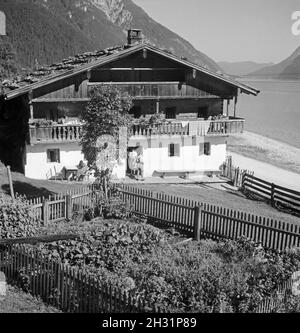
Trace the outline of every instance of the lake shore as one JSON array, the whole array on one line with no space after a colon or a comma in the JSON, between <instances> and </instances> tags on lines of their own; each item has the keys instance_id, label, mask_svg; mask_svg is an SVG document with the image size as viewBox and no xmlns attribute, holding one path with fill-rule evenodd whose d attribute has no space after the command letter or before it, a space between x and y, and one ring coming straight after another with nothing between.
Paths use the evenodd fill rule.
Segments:
<instances>
[{"instance_id":1,"label":"lake shore","mask_svg":"<svg viewBox=\"0 0 300 333\"><path fill-rule=\"evenodd\" d=\"M245 131L243 134L230 137L228 140L228 152L237 154L245 157L251 159L263 162L282 169L299 174L300 174L300 149L282 142L254 133ZM246 168L251 170L251 164Z\"/></svg>"}]
</instances>

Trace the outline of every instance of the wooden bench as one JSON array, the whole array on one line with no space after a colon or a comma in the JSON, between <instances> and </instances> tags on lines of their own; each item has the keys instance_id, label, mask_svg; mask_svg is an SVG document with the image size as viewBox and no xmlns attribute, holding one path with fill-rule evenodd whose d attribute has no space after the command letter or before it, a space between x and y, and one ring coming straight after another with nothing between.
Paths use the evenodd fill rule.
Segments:
<instances>
[{"instance_id":1,"label":"wooden bench","mask_svg":"<svg viewBox=\"0 0 300 333\"><path fill-rule=\"evenodd\" d=\"M198 171L192 170L156 170L155 173L160 175L161 178L165 178L167 176L177 176L181 178L187 179L191 173L195 173Z\"/></svg>"}]
</instances>

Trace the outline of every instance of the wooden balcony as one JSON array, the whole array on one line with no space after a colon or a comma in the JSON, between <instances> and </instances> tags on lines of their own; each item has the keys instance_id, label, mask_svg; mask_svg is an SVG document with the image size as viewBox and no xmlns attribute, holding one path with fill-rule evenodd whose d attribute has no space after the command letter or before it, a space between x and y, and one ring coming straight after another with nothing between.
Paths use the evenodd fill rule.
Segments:
<instances>
[{"instance_id":1,"label":"wooden balcony","mask_svg":"<svg viewBox=\"0 0 300 333\"><path fill-rule=\"evenodd\" d=\"M173 123L165 125L150 127L146 127L138 125L134 125L129 131L129 136L142 136L149 137L161 135L168 135L187 136L191 135L204 136L221 136L242 133L244 129L244 119L228 119L224 120L204 120L194 121L184 126L180 123ZM48 126L42 126L36 127L30 126L29 131L29 143L32 144L55 143L66 143L79 142L82 135L82 125L52 125Z\"/></svg>"},{"instance_id":2,"label":"wooden balcony","mask_svg":"<svg viewBox=\"0 0 300 333\"><path fill-rule=\"evenodd\" d=\"M244 129L244 124L245 120L240 118L229 118L231 119L213 120L200 120L191 122L190 121L188 125L184 126L180 123L175 123L147 128L143 127L145 126L134 125L130 131L130 136L145 136L149 137L159 135L164 135L195 136L193 135L202 136L222 136L243 133Z\"/></svg>"},{"instance_id":3,"label":"wooden balcony","mask_svg":"<svg viewBox=\"0 0 300 333\"><path fill-rule=\"evenodd\" d=\"M244 126L245 120L241 118L231 118L224 120L204 121L199 128L197 135L202 136L213 136L220 135L218 136L226 135L239 134L244 132Z\"/></svg>"},{"instance_id":4,"label":"wooden balcony","mask_svg":"<svg viewBox=\"0 0 300 333\"><path fill-rule=\"evenodd\" d=\"M79 142L81 137L82 131L82 125L59 125L41 126L37 127L31 126L29 128L29 136L30 144L47 143L66 143Z\"/></svg>"},{"instance_id":5,"label":"wooden balcony","mask_svg":"<svg viewBox=\"0 0 300 333\"><path fill-rule=\"evenodd\" d=\"M158 98L162 99L175 98L181 99L186 98L219 98L206 92L185 84L186 83L174 82L126 82L128 83L120 82L108 82L106 83L101 83L101 85L108 85L117 87L121 92L126 92L130 95L135 99L154 99ZM88 83L88 90L100 84L98 83Z\"/></svg>"},{"instance_id":6,"label":"wooden balcony","mask_svg":"<svg viewBox=\"0 0 300 333\"><path fill-rule=\"evenodd\" d=\"M189 134L189 127L187 124L184 128L181 123L173 123L175 124L161 125L162 126L147 127L136 125L133 126L129 132L130 137L131 136L145 136L149 137L159 135L173 135L188 136Z\"/></svg>"}]
</instances>

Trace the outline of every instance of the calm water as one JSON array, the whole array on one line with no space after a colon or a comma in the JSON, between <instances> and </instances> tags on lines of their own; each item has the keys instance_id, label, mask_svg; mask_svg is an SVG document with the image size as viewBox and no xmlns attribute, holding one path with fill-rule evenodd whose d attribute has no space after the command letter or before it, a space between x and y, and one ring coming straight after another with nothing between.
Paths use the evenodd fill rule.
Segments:
<instances>
[{"instance_id":1,"label":"calm water","mask_svg":"<svg viewBox=\"0 0 300 333\"><path fill-rule=\"evenodd\" d=\"M246 130L266 136L273 139L281 141L300 148L300 81L249 81L243 82L262 91L257 97L249 95L240 95L237 112L237 115L246 119Z\"/></svg>"}]
</instances>

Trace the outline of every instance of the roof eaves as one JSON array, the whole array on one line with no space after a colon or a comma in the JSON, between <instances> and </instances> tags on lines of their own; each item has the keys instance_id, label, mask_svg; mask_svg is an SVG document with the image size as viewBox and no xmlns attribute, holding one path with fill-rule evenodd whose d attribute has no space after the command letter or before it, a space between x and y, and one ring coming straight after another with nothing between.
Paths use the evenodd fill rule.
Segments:
<instances>
[{"instance_id":1,"label":"roof eaves","mask_svg":"<svg viewBox=\"0 0 300 333\"><path fill-rule=\"evenodd\" d=\"M29 92L30 91L55 82L63 78L73 77L71 76L77 75L95 67L108 63L114 60L135 52L141 49L146 45L140 44L136 45L118 52L111 55L108 55L99 59L99 60L92 61L86 64L84 64L73 69L47 76L41 80L35 83L29 84L17 89L11 91L5 94L5 99L8 100L12 99Z\"/></svg>"},{"instance_id":2,"label":"roof eaves","mask_svg":"<svg viewBox=\"0 0 300 333\"><path fill-rule=\"evenodd\" d=\"M252 94L256 96L260 93L260 91L254 88L247 85L243 84L236 80L232 78L228 78L221 75L202 66L193 63L187 60L182 59L175 55L164 51L152 45L148 44L147 43L146 47L166 56L183 64L193 68L204 73L208 75L214 76L216 78L220 79L225 82L235 86L239 88L244 92Z\"/></svg>"}]
</instances>

